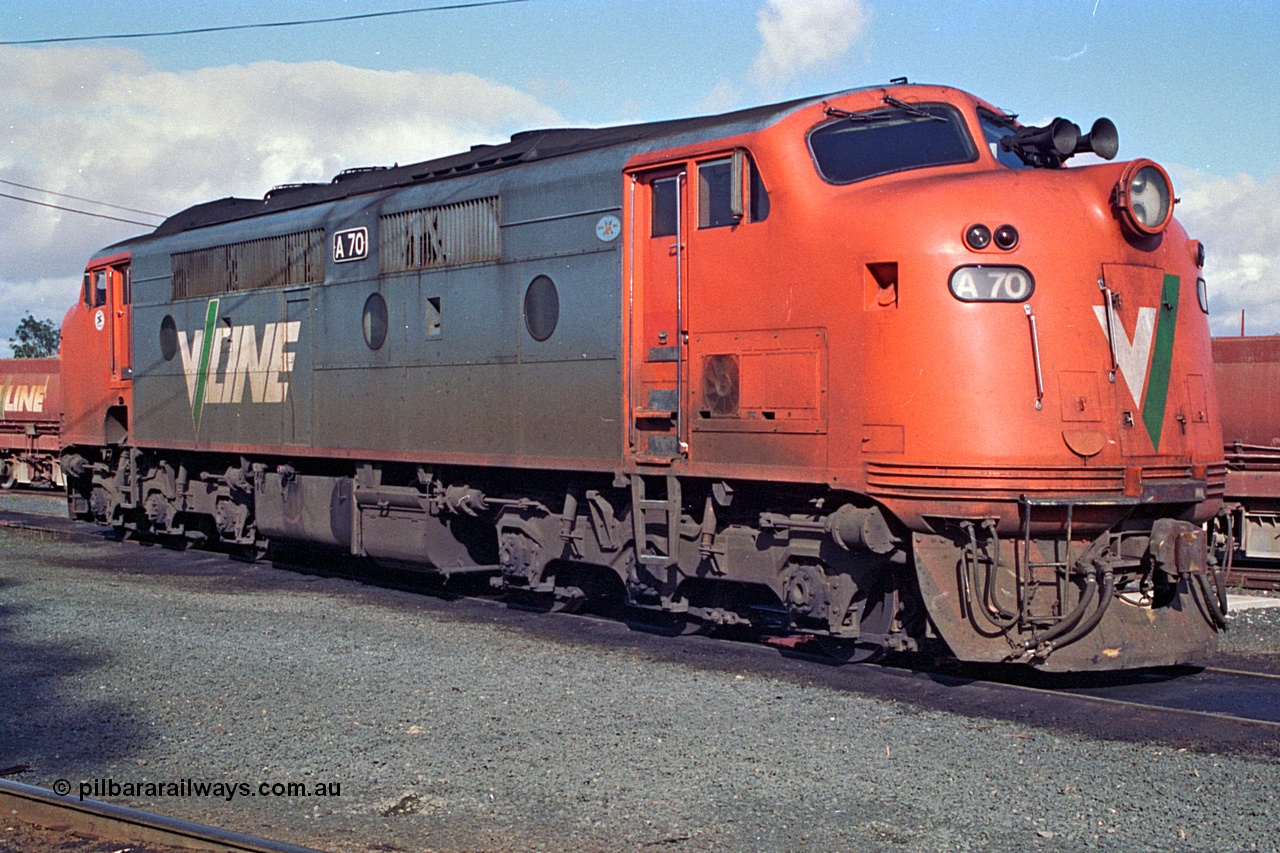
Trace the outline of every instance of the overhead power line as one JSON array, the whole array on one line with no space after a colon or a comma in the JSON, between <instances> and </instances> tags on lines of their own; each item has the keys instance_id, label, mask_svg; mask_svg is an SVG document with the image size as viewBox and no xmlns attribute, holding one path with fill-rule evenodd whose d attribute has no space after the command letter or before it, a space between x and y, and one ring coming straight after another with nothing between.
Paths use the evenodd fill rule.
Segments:
<instances>
[{"instance_id":1,"label":"overhead power line","mask_svg":"<svg viewBox=\"0 0 1280 853\"><path fill-rule=\"evenodd\" d=\"M51 195L115 209L164 219L166 215L118 205L54 191L3 179L0 179L0 183L11 186Z\"/></svg>"},{"instance_id":2,"label":"overhead power line","mask_svg":"<svg viewBox=\"0 0 1280 853\"><path fill-rule=\"evenodd\" d=\"M332 17L249 24L214 26L179 30L33 39L0 41L0 46L36 45L103 40L123 40L213 33L254 29L279 28L370 19L404 15L525 3L531 0L475 0L475 2L465 2L434 6Z\"/></svg>"},{"instance_id":3,"label":"overhead power line","mask_svg":"<svg viewBox=\"0 0 1280 853\"><path fill-rule=\"evenodd\" d=\"M106 215L34 200L4 193L0 193L0 198L4 198L73 213L152 228L156 227L156 224Z\"/></svg>"}]
</instances>

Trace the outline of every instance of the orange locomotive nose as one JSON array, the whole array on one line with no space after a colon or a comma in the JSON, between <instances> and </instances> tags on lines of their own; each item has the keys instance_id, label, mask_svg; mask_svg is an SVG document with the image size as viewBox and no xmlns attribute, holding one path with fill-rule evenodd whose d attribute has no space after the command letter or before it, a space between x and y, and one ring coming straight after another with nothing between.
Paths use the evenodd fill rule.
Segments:
<instances>
[{"instance_id":1,"label":"orange locomotive nose","mask_svg":"<svg viewBox=\"0 0 1280 853\"><path fill-rule=\"evenodd\" d=\"M830 239L878 265L896 257L893 301L865 299L865 317L863 441L847 458L864 466L867 492L914 531L915 562L931 618L957 654L991 660L1024 659L1049 668L1089 668L1167 662L1201 654L1211 645L1221 603L1195 580L1211 577L1201 523L1215 516L1223 489L1216 412L1206 368L1207 316L1197 295L1198 267L1175 220L1168 176L1151 161L1059 168L1074 146L1069 129L1047 128L1019 135L1037 146L1030 168L986 168L955 175L901 178L892 192L840 192L826 199L876 226L856 234L830 233ZM1177 518L1203 555L1187 564L1192 579L1152 552L1150 518ZM1176 655L1151 657L1138 638L1150 625L1167 638L1194 637ZM863 288L885 290L869 263ZM994 144L996 157L1012 146ZM1102 656L1103 646L1124 651ZM979 122L993 121L979 107Z\"/></svg>"}]
</instances>

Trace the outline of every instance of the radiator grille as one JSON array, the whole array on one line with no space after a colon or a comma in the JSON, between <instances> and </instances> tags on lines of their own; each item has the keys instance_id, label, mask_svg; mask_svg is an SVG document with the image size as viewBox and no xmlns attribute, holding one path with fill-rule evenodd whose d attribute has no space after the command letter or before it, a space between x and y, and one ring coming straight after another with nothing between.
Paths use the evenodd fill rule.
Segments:
<instances>
[{"instance_id":1,"label":"radiator grille","mask_svg":"<svg viewBox=\"0 0 1280 853\"><path fill-rule=\"evenodd\" d=\"M172 298L177 299L264 288L307 285L320 283L324 280L325 234L324 229L312 229L306 231L172 254Z\"/></svg>"},{"instance_id":2,"label":"radiator grille","mask_svg":"<svg viewBox=\"0 0 1280 853\"><path fill-rule=\"evenodd\" d=\"M469 201L386 215L380 217L380 270L384 272L451 266L501 259L501 239L498 197L489 197Z\"/></svg>"}]
</instances>

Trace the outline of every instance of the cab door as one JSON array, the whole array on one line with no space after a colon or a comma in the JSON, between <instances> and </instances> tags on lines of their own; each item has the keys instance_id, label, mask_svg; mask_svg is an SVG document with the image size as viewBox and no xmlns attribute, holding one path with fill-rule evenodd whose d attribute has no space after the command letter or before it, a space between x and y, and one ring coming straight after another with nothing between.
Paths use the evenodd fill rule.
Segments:
<instances>
[{"instance_id":1,"label":"cab door","mask_svg":"<svg viewBox=\"0 0 1280 853\"><path fill-rule=\"evenodd\" d=\"M688 198L686 166L680 163L632 174L633 207L629 218L629 242L633 252L632 288L630 296L630 443L632 456L642 464L668 465L685 454L687 448L684 419L684 372L687 251L686 239Z\"/></svg>"},{"instance_id":2,"label":"cab door","mask_svg":"<svg viewBox=\"0 0 1280 853\"><path fill-rule=\"evenodd\" d=\"M113 387L118 387L132 379L131 317L132 285L130 264L109 267L105 272L107 279L107 301L111 315L112 381Z\"/></svg>"}]
</instances>

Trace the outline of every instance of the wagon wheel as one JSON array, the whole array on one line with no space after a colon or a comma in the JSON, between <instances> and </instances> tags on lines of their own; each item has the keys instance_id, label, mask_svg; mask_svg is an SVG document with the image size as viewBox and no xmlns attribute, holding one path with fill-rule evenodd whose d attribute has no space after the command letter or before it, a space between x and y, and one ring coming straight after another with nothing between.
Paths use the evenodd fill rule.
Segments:
<instances>
[{"instance_id":1,"label":"wagon wheel","mask_svg":"<svg viewBox=\"0 0 1280 853\"><path fill-rule=\"evenodd\" d=\"M0 489L8 490L13 488L17 481L17 474L16 467L11 460L7 459L0 463Z\"/></svg>"}]
</instances>

